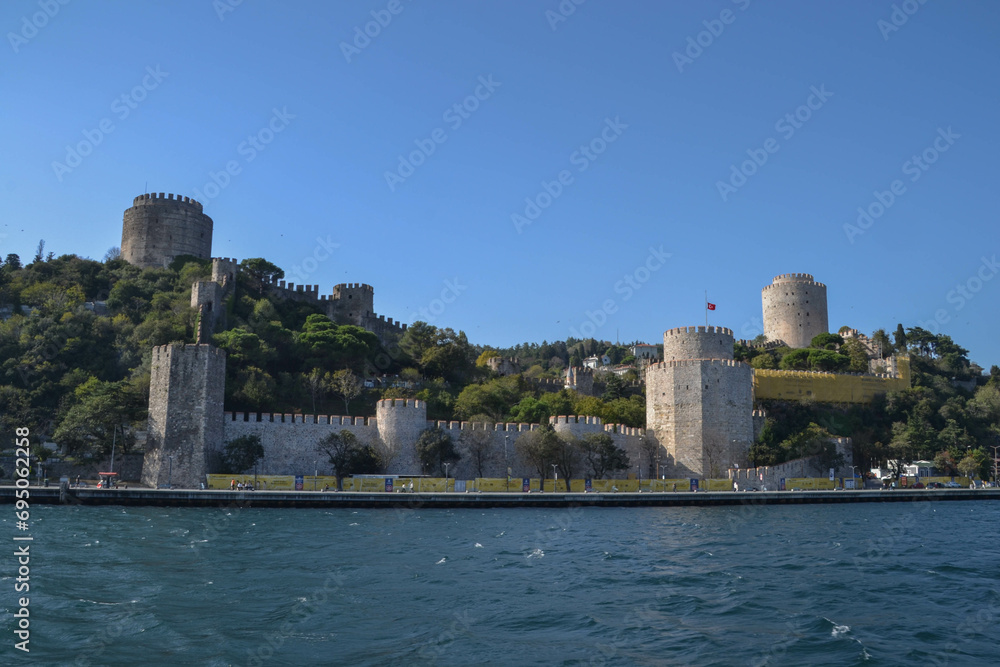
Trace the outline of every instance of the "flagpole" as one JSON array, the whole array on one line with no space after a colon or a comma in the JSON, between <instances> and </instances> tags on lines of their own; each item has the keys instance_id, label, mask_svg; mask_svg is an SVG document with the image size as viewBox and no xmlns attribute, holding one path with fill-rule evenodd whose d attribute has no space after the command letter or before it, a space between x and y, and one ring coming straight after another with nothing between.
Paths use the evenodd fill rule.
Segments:
<instances>
[{"instance_id":1,"label":"flagpole","mask_svg":"<svg viewBox=\"0 0 1000 667\"><path fill-rule=\"evenodd\" d=\"M707 293L707 289L705 292L705 308L706 328L708 325L708 310Z\"/></svg>"}]
</instances>

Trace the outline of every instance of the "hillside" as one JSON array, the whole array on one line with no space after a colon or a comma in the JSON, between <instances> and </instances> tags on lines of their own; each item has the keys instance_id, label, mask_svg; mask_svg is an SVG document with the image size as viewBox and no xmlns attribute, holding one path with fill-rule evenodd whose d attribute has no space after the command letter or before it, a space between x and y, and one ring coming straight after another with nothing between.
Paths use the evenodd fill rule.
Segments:
<instances>
[{"instance_id":1,"label":"hillside","mask_svg":"<svg viewBox=\"0 0 1000 667\"><path fill-rule=\"evenodd\" d=\"M413 397L427 401L430 419L541 422L557 414L595 415L610 423L645 426L645 401L641 387L612 374L593 397L560 388L563 371L590 356L607 355L613 364L632 362L628 347L591 339L528 343L497 351L471 343L463 332L414 322L401 337L382 340L362 328L331 321L311 303L275 298L264 286L269 275L282 276L281 269L259 258L243 261L234 296L226 305L225 325L213 333L213 342L228 352L226 410L332 414L372 414L378 398ZM104 456L114 441L127 450L145 424L151 347L172 342L193 342L198 318L190 303L192 282L210 277L210 262L180 257L169 269L138 269L110 253L103 263L70 255L43 258L40 253L25 266L16 255L7 255L0 268L0 422L5 430L27 425L38 439L36 449L42 440L58 442L71 457ZM945 469L973 468L986 475L993 445L1000 444L1000 368L986 375L950 337L899 325L892 342L883 330L872 335L888 348L911 354L914 386L867 405L849 407L799 403L764 402L769 419L750 455L757 465L777 463L808 452L826 434L853 437L859 468L891 459L932 459ZM857 349L834 333L804 350L737 348L735 356L758 368L810 368L843 371L863 370ZM522 373L500 378L485 362L492 356L517 358Z\"/></svg>"}]
</instances>

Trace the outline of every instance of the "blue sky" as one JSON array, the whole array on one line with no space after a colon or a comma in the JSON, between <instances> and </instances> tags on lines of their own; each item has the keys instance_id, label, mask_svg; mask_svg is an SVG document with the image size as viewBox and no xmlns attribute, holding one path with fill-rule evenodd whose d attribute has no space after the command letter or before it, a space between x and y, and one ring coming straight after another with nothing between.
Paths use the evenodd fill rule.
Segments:
<instances>
[{"instance_id":1,"label":"blue sky","mask_svg":"<svg viewBox=\"0 0 1000 667\"><path fill-rule=\"evenodd\" d=\"M48 251L100 258L120 241L122 213L145 190L198 197L215 223L214 255L241 258L264 256L325 294L341 281L373 284L377 313L408 322L419 319L465 331L473 342L495 346L563 339L578 332L609 340L660 342L665 328L705 323L704 297L719 305L709 320L748 338L760 332L760 289L779 273L807 272L828 285L830 325L894 329L898 322L949 334L985 367L999 362L1000 299L996 122L1000 5L989 1L736 2L458 1L273 2L253 1L70 2L11 0L0 5L1 47L0 252L31 257L40 238Z\"/></svg>"}]
</instances>

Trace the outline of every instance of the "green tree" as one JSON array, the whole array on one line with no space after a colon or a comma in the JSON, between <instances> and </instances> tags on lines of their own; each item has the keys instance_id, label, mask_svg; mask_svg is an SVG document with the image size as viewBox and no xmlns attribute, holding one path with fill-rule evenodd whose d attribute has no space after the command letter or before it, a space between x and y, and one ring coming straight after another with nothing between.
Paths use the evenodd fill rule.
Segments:
<instances>
[{"instance_id":1,"label":"green tree","mask_svg":"<svg viewBox=\"0 0 1000 667\"><path fill-rule=\"evenodd\" d=\"M894 346L896 351L901 352L907 352L907 337L902 324L898 324L894 334Z\"/></svg>"},{"instance_id":2,"label":"green tree","mask_svg":"<svg viewBox=\"0 0 1000 667\"><path fill-rule=\"evenodd\" d=\"M461 456L455 448L451 435L439 428L435 427L424 430L420 435L416 444L416 451L423 473L428 474L434 472L445 475L444 463L453 464L460 460Z\"/></svg>"},{"instance_id":3,"label":"green tree","mask_svg":"<svg viewBox=\"0 0 1000 667\"><path fill-rule=\"evenodd\" d=\"M627 452L615 445L613 438L606 433L590 433L581 438L579 445L591 473L593 479L603 479L607 474L616 470L628 470L631 465Z\"/></svg>"},{"instance_id":4,"label":"green tree","mask_svg":"<svg viewBox=\"0 0 1000 667\"><path fill-rule=\"evenodd\" d=\"M493 432L481 429L463 430L460 440L463 447L474 470L479 478L484 477L488 466L496 457L496 449L494 445Z\"/></svg>"},{"instance_id":5,"label":"green tree","mask_svg":"<svg viewBox=\"0 0 1000 667\"><path fill-rule=\"evenodd\" d=\"M349 369L335 371L330 377L330 387L333 392L340 396L344 400L345 408L345 415L349 415L349 402L361 395L364 389L362 381Z\"/></svg>"},{"instance_id":6,"label":"green tree","mask_svg":"<svg viewBox=\"0 0 1000 667\"><path fill-rule=\"evenodd\" d=\"M246 286L257 298L261 298L265 293L269 285L274 281L284 278L284 271L272 263L262 258L248 258L240 262L240 276Z\"/></svg>"},{"instance_id":7,"label":"green tree","mask_svg":"<svg viewBox=\"0 0 1000 667\"><path fill-rule=\"evenodd\" d=\"M128 453L136 440L132 428L145 414L143 397L125 381L103 382L92 377L74 390L75 403L65 412L53 434L53 438L71 455L94 455L102 457L110 454L113 442L119 447L121 453Z\"/></svg>"},{"instance_id":8,"label":"green tree","mask_svg":"<svg viewBox=\"0 0 1000 667\"><path fill-rule=\"evenodd\" d=\"M838 334L822 333L815 336L811 341L810 345L812 348L830 350L838 350L840 346L844 344L844 340L842 336Z\"/></svg>"},{"instance_id":9,"label":"green tree","mask_svg":"<svg viewBox=\"0 0 1000 667\"><path fill-rule=\"evenodd\" d=\"M550 424L542 424L536 430L523 433L515 443L515 449L522 460L534 468L538 472L544 487L544 481L552 464L556 462L559 447L558 436Z\"/></svg>"},{"instance_id":10,"label":"green tree","mask_svg":"<svg viewBox=\"0 0 1000 667\"><path fill-rule=\"evenodd\" d=\"M343 477L370 472L377 472L380 467L377 455L372 448L363 446L352 431L344 429L337 433L331 433L324 437L317 445L318 451L327 456L335 476L338 491L343 490L342 481Z\"/></svg>"},{"instance_id":11,"label":"green tree","mask_svg":"<svg viewBox=\"0 0 1000 667\"><path fill-rule=\"evenodd\" d=\"M263 458L265 453L259 435L243 435L230 440L225 445L223 455L224 464L227 472L235 474L243 473L251 469Z\"/></svg>"}]
</instances>

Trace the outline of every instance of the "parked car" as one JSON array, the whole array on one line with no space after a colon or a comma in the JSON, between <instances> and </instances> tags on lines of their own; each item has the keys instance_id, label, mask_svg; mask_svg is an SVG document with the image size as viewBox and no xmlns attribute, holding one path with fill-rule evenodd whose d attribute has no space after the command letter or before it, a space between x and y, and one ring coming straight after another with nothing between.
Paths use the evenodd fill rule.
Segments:
<instances>
[{"instance_id":1,"label":"parked car","mask_svg":"<svg viewBox=\"0 0 1000 667\"><path fill-rule=\"evenodd\" d=\"M929 489L941 489L945 488L945 484L940 482L930 482L925 486Z\"/></svg>"},{"instance_id":2,"label":"parked car","mask_svg":"<svg viewBox=\"0 0 1000 667\"><path fill-rule=\"evenodd\" d=\"M918 482L914 484L909 488L916 489L924 489L925 485L921 482Z\"/></svg>"},{"instance_id":3,"label":"parked car","mask_svg":"<svg viewBox=\"0 0 1000 667\"><path fill-rule=\"evenodd\" d=\"M948 488L963 488L961 484L958 483L953 481L948 481L950 482L945 483L945 487Z\"/></svg>"}]
</instances>

